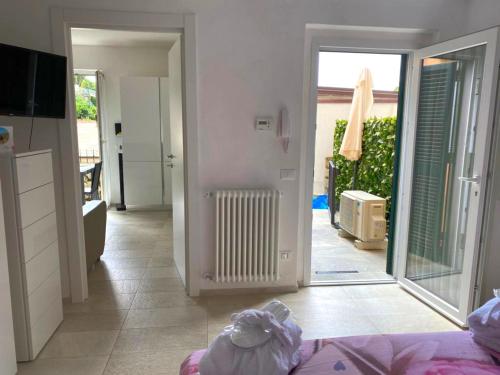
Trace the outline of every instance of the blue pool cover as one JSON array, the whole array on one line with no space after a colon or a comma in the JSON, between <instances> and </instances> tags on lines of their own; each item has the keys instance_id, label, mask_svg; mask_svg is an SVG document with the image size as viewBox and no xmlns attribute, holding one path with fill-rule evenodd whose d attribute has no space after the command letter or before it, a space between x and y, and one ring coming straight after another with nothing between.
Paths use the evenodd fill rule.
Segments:
<instances>
[{"instance_id":1,"label":"blue pool cover","mask_svg":"<svg viewBox=\"0 0 500 375\"><path fill-rule=\"evenodd\" d=\"M312 207L314 209L328 209L328 197L325 193L325 195L317 195L313 196Z\"/></svg>"}]
</instances>

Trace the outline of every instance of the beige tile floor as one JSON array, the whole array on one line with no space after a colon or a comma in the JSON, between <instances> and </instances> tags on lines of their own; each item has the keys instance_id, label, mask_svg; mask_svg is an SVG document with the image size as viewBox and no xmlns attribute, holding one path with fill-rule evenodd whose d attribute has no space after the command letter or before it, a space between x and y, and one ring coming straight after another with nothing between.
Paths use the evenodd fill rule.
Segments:
<instances>
[{"instance_id":1,"label":"beige tile floor","mask_svg":"<svg viewBox=\"0 0 500 375\"><path fill-rule=\"evenodd\" d=\"M353 239L343 238L338 235L338 230L331 226L329 211L320 209L313 209L311 273L312 281L322 282L329 281L371 281L378 280L392 281L393 279L391 275L386 274L386 250L360 250L355 247Z\"/></svg>"},{"instance_id":2,"label":"beige tile floor","mask_svg":"<svg viewBox=\"0 0 500 375\"><path fill-rule=\"evenodd\" d=\"M177 374L181 361L193 350L206 347L210 340L228 323L231 313L249 307L257 307L274 298L280 299L290 306L298 323L302 326L304 339L312 338L381 333L437 331L457 330L457 327L394 285L314 287L301 289L298 293L275 295L222 296L198 298L187 298L173 266L171 240L171 218L167 212L134 212L120 213L109 211L107 247L101 262L89 275L89 300L82 304L65 303L65 319L36 361L18 366L20 375L164 375Z\"/></svg>"}]
</instances>

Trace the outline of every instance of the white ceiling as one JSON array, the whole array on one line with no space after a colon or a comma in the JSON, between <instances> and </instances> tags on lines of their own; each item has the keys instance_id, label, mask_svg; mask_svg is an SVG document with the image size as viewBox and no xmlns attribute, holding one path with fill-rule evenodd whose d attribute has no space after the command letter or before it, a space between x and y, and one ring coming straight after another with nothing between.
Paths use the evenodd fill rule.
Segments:
<instances>
[{"instance_id":1,"label":"white ceiling","mask_svg":"<svg viewBox=\"0 0 500 375\"><path fill-rule=\"evenodd\" d=\"M136 31L109 30L100 29L71 28L72 45L98 46L134 47L155 47L170 48L178 37L180 34L172 33L146 32Z\"/></svg>"}]
</instances>

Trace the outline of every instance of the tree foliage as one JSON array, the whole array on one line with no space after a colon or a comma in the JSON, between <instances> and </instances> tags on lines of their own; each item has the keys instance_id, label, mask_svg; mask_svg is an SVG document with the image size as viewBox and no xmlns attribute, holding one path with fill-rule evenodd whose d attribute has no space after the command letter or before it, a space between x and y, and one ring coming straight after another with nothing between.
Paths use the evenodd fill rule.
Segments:
<instances>
[{"instance_id":1,"label":"tree foliage","mask_svg":"<svg viewBox=\"0 0 500 375\"><path fill-rule=\"evenodd\" d=\"M76 97L76 108L77 118L80 119L96 120L97 116L97 109L95 104L90 100L81 95L77 94Z\"/></svg>"},{"instance_id":2,"label":"tree foliage","mask_svg":"<svg viewBox=\"0 0 500 375\"><path fill-rule=\"evenodd\" d=\"M83 75L75 75L75 84L78 89L75 93L76 106L76 110L77 118L80 119L97 120L97 107L95 89L96 91L96 84L88 79Z\"/></svg>"},{"instance_id":3,"label":"tree foliage","mask_svg":"<svg viewBox=\"0 0 500 375\"><path fill-rule=\"evenodd\" d=\"M386 215L388 219L391 205L392 182L394 166L396 127L396 117L388 117L384 118L369 118L364 125L362 145L362 155L358 163L357 183L355 187L356 190L362 190L381 197L387 199L387 208ZM352 186L354 177L354 162L346 160L339 152L342 141L347 125L347 120L337 120L334 135L334 145L333 160L339 171L336 181L335 197L338 202L342 192L346 190L352 190Z\"/></svg>"}]
</instances>

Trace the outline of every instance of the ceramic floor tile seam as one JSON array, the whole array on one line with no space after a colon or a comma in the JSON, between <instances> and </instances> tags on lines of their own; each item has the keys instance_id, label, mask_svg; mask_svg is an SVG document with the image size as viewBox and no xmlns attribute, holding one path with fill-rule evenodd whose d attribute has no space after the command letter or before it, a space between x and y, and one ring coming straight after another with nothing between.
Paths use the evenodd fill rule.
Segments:
<instances>
[{"instance_id":1,"label":"ceramic floor tile seam","mask_svg":"<svg viewBox=\"0 0 500 375\"><path fill-rule=\"evenodd\" d=\"M110 310L96 311L78 312L80 311L70 312L63 312L64 316L64 318L74 316L72 317L78 316L106 314L111 313L122 311L123 312L127 312L131 309L119 309L115 310Z\"/></svg>"},{"instance_id":2,"label":"ceramic floor tile seam","mask_svg":"<svg viewBox=\"0 0 500 375\"><path fill-rule=\"evenodd\" d=\"M82 333L92 333L111 332L116 332L119 334L120 331L121 333L121 329L93 329L81 331L59 331L59 327L51 338L52 339L55 335L59 334L63 334ZM47 344L51 341L49 339L49 341Z\"/></svg>"},{"instance_id":3,"label":"ceramic floor tile seam","mask_svg":"<svg viewBox=\"0 0 500 375\"><path fill-rule=\"evenodd\" d=\"M32 367L40 366L40 363L47 362L61 362L76 361L89 360L103 359L107 357L106 364L109 360L109 356L90 356L83 358L73 358L69 359L65 358L59 358L53 359L55 358L40 359L35 361L18 363L18 375L24 375L27 370L29 374L38 375L39 371L35 372L29 370ZM104 366L101 372L94 374L97 375L103 375L105 366ZM45 374L52 374L52 370L50 373L44 371ZM67 371L64 375L68 375ZM22 369L25 368L25 371Z\"/></svg>"},{"instance_id":4,"label":"ceramic floor tile seam","mask_svg":"<svg viewBox=\"0 0 500 375\"><path fill-rule=\"evenodd\" d=\"M139 358L136 360L140 363L142 361L147 361L141 365L145 366L141 368L139 363L126 363L130 361L130 357L137 357L137 355L128 356L124 358L124 356L120 354L116 354L114 357L110 357L110 361L109 366L106 366L105 374L132 374L131 368L138 370L141 375L147 375L151 374L146 369L154 371L154 374L171 375L177 375L180 367L180 363L187 357L188 353L180 350L178 351L153 351L141 353ZM164 362L165 358L174 355L178 354L182 351L182 359L179 359L179 363L175 362ZM164 363L164 366L160 368L154 366L155 358L158 363L158 357L161 357L160 363ZM123 360L125 363L124 372L119 371L123 364Z\"/></svg>"},{"instance_id":5,"label":"ceramic floor tile seam","mask_svg":"<svg viewBox=\"0 0 500 375\"><path fill-rule=\"evenodd\" d=\"M81 330L67 330L63 328L60 332L63 333L89 332L114 331L121 331L130 310L130 309L108 310L97 311L77 312L70 312L64 313L64 317L63 321L58 328L58 332L64 324L64 320L68 318L75 317L83 318L88 315L104 315L120 311L127 312L124 316L118 328L116 329L101 329L95 330L97 329Z\"/></svg>"},{"instance_id":6,"label":"ceramic floor tile seam","mask_svg":"<svg viewBox=\"0 0 500 375\"><path fill-rule=\"evenodd\" d=\"M112 349L115 345L121 330L100 330L98 331L94 330L92 331L88 331L66 332L61 332L58 334L67 334L90 333L113 332L117 333L114 338L113 342L111 345L111 351L107 354L102 356L102 357L107 356L111 356ZM101 357L100 355L77 355L73 356L65 356L57 357L59 356L45 357L36 357L42 359L82 359L96 357ZM42 350L39 354L39 356L41 355L47 346L51 342L49 341ZM55 334L49 339L51 340L54 338Z\"/></svg>"},{"instance_id":7,"label":"ceramic floor tile seam","mask_svg":"<svg viewBox=\"0 0 500 375\"><path fill-rule=\"evenodd\" d=\"M127 310L127 314L126 314L120 327L120 332L122 331L125 324L127 320L130 313L133 302L134 301L137 294L137 292L134 293L134 298L133 298L132 302Z\"/></svg>"},{"instance_id":8,"label":"ceramic floor tile seam","mask_svg":"<svg viewBox=\"0 0 500 375\"><path fill-rule=\"evenodd\" d=\"M208 324L208 319L206 316L202 318L198 316L192 316L187 319L185 317L181 317L167 322L163 322L151 313L148 318L149 322L145 323L141 323L141 317L137 318L137 313L150 312L154 310L159 310L176 309L174 308L157 308L155 309L141 309L129 310L126 318L121 330L148 328L188 328L193 326L197 324L204 324L206 327ZM131 316L130 320L128 314L136 314L136 316ZM181 319L186 319L185 321ZM196 321L195 323L192 321Z\"/></svg>"},{"instance_id":9,"label":"ceramic floor tile seam","mask_svg":"<svg viewBox=\"0 0 500 375\"><path fill-rule=\"evenodd\" d=\"M401 319L409 321L409 322L420 321L422 320L422 314L405 314L385 314L377 317L372 315L367 317L371 322L377 326L382 326L380 318L389 319L393 321L397 319ZM442 322L443 321L442 317L438 314L437 316L433 316L429 313L430 314L424 318L428 323L430 320L434 320Z\"/></svg>"},{"instance_id":10,"label":"ceramic floor tile seam","mask_svg":"<svg viewBox=\"0 0 500 375\"><path fill-rule=\"evenodd\" d=\"M117 281L135 281L139 280L141 281L144 279L140 278L142 279L128 278L124 278L126 279L112 280L89 280L92 282L101 282L110 281L108 282ZM121 293L124 294L128 294L126 293ZM170 277L173 278L175 277ZM147 268L146 266L145 268Z\"/></svg>"},{"instance_id":11,"label":"ceramic floor tile seam","mask_svg":"<svg viewBox=\"0 0 500 375\"><path fill-rule=\"evenodd\" d=\"M108 356L107 360L101 373L101 375L104 375L106 371L106 369L108 366L110 362L114 347L115 343L116 344L116 340L111 352Z\"/></svg>"},{"instance_id":12,"label":"ceramic floor tile seam","mask_svg":"<svg viewBox=\"0 0 500 375\"><path fill-rule=\"evenodd\" d=\"M100 331L113 331L120 330L124 323L128 313L128 310L107 310L105 311L101 311L79 312L70 312L64 314L64 320L58 328L61 332L77 332ZM124 313L124 315L120 317L121 321L119 327L112 329L87 329L69 330L65 327L71 319L84 319L89 316L96 315L100 316L100 318L107 315L117 314L120 311Z\"/></svg>"},{"instance_id":13,"label":"ceramic floor tile seam","mask_svg":"<svg viewBox=\"0 0 500 375\"><path fill-rule=\"evenodd\" d=\"M127 313L126 317L123 321L118 334L112 348L105 366L104 367L102 374L105 374L108 368L109 368L110 362L114 354L122 354L124 353L116 352L117 344L119 338L122 333L123 332L127 330L124 327L128 319L129 313L130 315L131 308L130 308ZM208 323L206 320L205 325L205 337L207 337L205 344L208 345ZM138 290L133 294L135 294L134 299L130 307L132 307L135 300L139 292ZM130 329L134 329L136 328L132 328Z\"/></svg>"},{"instance_id":14,"label":"ceramic floor tile seam","mask_svg":"<svg viewBox=\"0 0 500 375\"><path fill-rule=\"evenodd\" d=\"M189 331L183 327L161 327L157 329L153 328L125 329L121 331L112 349L111 356L152 352L169 352L181 350L188 350L192 351L198 349L207 348L207 333L203 330L195 332ZM178 330L183 330L183 332L188 332L184 337ZM178 340L173 340L176 336ZM147 332L155 330L152 333Z\"/></svg>"},{"instance_id":15,"label":"ceramic floor tile seam","mask_svg":"<svg viewBox=\"0 0 500 375\"><path fill-rule=\"evenodd\" d=\"M134 301L137 294L137 289L135 293L134 292L134 297L125 317L122 322L117 336L115 341L112 346L111 351L104 367L103 371L101 375L105 374L106 370L107 369L111 359L111 357L115 351L116 346L118 339L124 328L123 328L130 312L133 302Z\"/></svg>"},{"instance_id":16,"label":"ceramic floor tile seam","mask_svg":"<svg viewBox=\"0 0 500 375\"><path fill-rule=\"evenodd\" d=\"M128 350L121 350L115 346L110 354L110 358L121 356L141 354L158 353L171 352L183 350L188 350L191 352L198 350L201 350L207 348L208 344L199 340L200 345L188 344L171 347L171 346L162 347L161 349L155 349L151 348ZM178 363L179 368L181 363ZM186 355L186 356L190 353L187 353Z\"/></svg>"}]
</instances>

